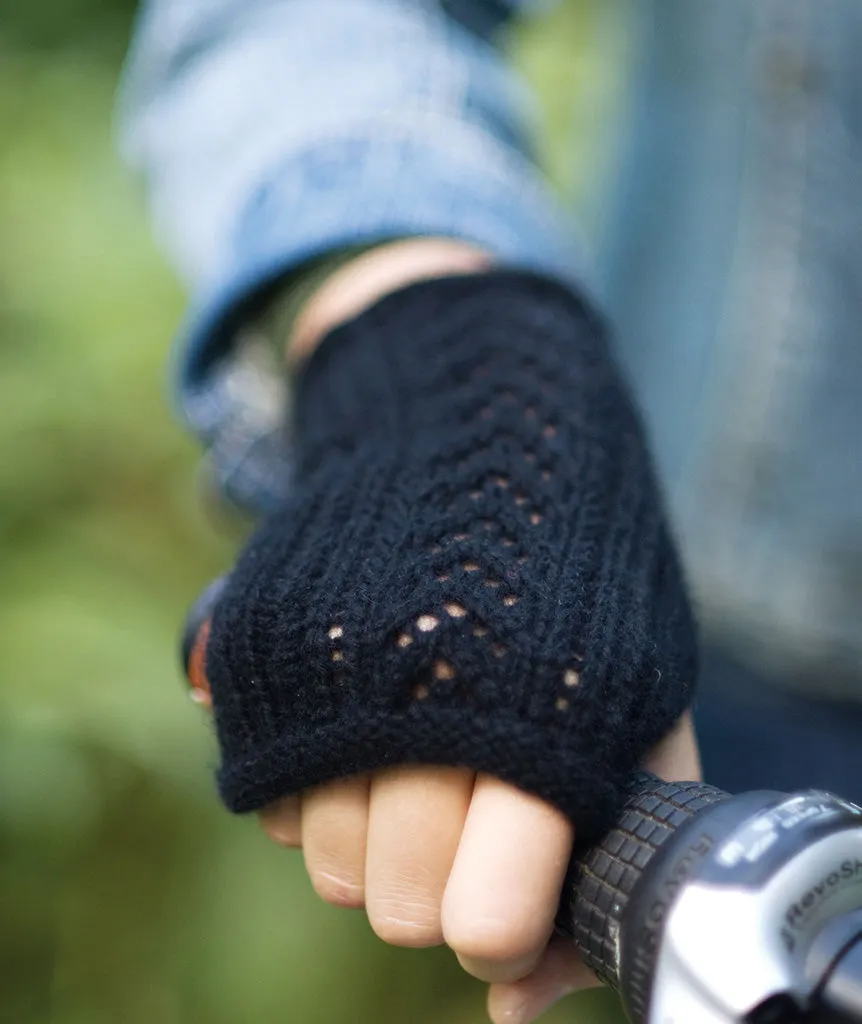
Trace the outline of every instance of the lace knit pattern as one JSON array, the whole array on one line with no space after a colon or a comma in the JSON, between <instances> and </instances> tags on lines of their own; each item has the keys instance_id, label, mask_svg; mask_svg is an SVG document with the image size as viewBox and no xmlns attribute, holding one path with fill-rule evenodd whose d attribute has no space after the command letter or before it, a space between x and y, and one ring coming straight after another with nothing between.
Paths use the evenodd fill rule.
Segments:
<instances>
[{"instance_id":1,"label":"lace knit pattern","mask_svg":"<svg viewBox=\"0 0 862 1024\"><path fill-rule=\"evenodd\" d=\"M695 633L683 582L637 417L609 353L603 327L573 294L552 281L514 271L416 284L387 298L325 339L296 384L297 473L289 500L259 526L241 557L213 618L207 661L222 756L219 787L232 811L252 810L275 798L336 777L405 762L462 765L495 774L549 800L568 814L585 836L605 826L619 806L628 775L689 704L696 672Z\"/></svg>"}]
</instances>

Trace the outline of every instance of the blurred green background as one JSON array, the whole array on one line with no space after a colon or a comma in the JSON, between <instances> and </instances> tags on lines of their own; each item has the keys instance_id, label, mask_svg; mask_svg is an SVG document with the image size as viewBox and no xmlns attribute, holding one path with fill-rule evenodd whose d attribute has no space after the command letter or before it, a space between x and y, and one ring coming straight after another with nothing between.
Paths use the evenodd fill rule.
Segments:
<instances>
[{"instance_id":1,"label":"blurred green background","mask_svg":"<svg viewBox=\"0 0 862 1024\"><path fill-rule=\"evenodd\" d=\"M113 95L135 5L129 0L5 0L0 22L0 524L0 1022L13 1024L263 1024L278 1020L327 1024L476 1024L484 1020L484 987L464 977L446 951L410 952L386 948L373 937L362 915L329 909L313 896L297 855L266 843L253 821L233 820L218 808L210 782L215 753L207 723L187 700L175 665L175 636L185 606L206 580L228 565L237 540L204 520L196 492L194 447L172 420L165 402L166 355L183 307L181 290L150 242L140 197L112 150ZM601 91L596 60L573 47L586 11L577 3L519 36L519 58L539 83L551 129L548 158L555 177L571 174L561 136L578 115L569 100L573 74L590 111ZM619 1019L607 992L573 999L547 1017L548 1022L608 1022Z\"/></svg>"}]
</instances>

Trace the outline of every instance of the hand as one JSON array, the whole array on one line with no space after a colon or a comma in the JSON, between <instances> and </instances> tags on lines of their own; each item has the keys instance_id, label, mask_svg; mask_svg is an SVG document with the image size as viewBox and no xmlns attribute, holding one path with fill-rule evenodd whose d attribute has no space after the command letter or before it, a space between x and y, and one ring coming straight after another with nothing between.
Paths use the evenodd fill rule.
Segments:
<instances>
[{"instance_id":1,"label":"hand","mask_svg":"<svg viewBox=\"0 0 862 1024\"><path fill-rule=\"evenodd\" d=\"M335 782L273 804L260 814L262 826L271 839L286 847L302 847L309 876L318 894L332 905L365 909L373 929L386 942L412 948L448 944L468 973L490 983L488 1007L493 1024L527 1024L567 994L598 984L567 941L553 934L553 924L575 835L564 815L544 802L490 776L459 769L411 766ZM692 723L688 715L649 758L644 767L670 781L700 778L700 767Z\"/></svg>"},{"instance_id":2,"label":"hand","mask_svg":"<svg viewBox=\"0 0 862 1024\"><path fill-rule=\"evenodd\" d=\"M278 794L320 783L261 811L265 831L282 845L302 846L313 885L332 904L365 908L374 931L391 943L415 947L448 943L467 971L491 984L489 1011L496 1024L528 1021L565 993L594 982L567 946L549 940L575 836L569 819L554 806L496 779L498 773L545 795L586 829L608 819L629 767L675 721L690 701L694 643L682 584L655 499L647 458L598 328L576 296L555 283L512 272L402 292L345 327L335 363L332 347L305 378L300 420L309 461L288 509L266 517L239 560L213 618L206 658L222 752L220 787L227 806L236 811L258 809ZM320 335L382 293L409 251L370 252L332 277L305 310L315 329L298 320L286 355L301 362ZM440 450L461 452L429 500L426 485L434 456L421 447L416 462L391 441L417 409L440 424ZM690 723L685 717L647 766L671 779L697 777L697 754ZM337 579L307 571L312 546L299 540L312 528L331 539ZM607 542L612 547L610 603L582 590ZM376 526L360 561L340 511L346 506ZM423 512L444 522L426 549L406 511L421 500ZM407 277L445 275L448 257L409 248L418 263ZM644 614L645 595L631 593L627 576L653 581L658 619ZM550 594L540 569L563 557L562 591ZM640 531L648 540L648 573L622 538ZM359 436L363 458L323 462L320 453L352 449ZM394 545L405 565L393 589L385 568ZM597 405L585 381L588 370L615 401ZM603 457L629 482L623 494L602 472ZM595 416L602 443L582 437L581 416ZM602 633L621 617L628 623L617 648ZM464 387L464 349L483 356ZM507 440L504 473L487 433ZM475 770L414 766L421 760L472 765ZM346 310L339 307L348 272L357 275ZM590 517L580 513L581 479L588 480ZM417 365L441 384L431 392L418 380ZM357 701L355 723L342 712L351 693ZM470 252L456 274L481 269ZM427 329L442 317L447 325L439 340ZM379 481L387 481L385 502L375 497ZM500 331L512 334L506 348L498 348ZM603 532L604 523L618 523L612 539ZM543 627L521 630L521 616ZM364 768L369 774L325 782Z\"/></svg>"}]
</instances>

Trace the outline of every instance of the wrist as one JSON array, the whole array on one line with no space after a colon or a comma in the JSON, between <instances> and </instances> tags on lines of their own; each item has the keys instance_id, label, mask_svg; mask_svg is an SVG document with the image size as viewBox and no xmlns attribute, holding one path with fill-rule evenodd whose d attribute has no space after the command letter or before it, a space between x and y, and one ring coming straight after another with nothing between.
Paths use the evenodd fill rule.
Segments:
<instances>
[{"instance_id":1,"label":"wrist","mask_svg":"<svg viewBox=\"0 0 862 1024\"><path fill-rule=\"evenodd\" d=\"M335 268L306 300L295 317L286 343L286 356L288 363L295 366L307 359L325 336L335 328L360 314L388 294L414 283L435 278L480 273L491 268L493 259L487 252L469 243L447 238L413 238L384 243L360 254Z\"/></svg>"}]
</instances>

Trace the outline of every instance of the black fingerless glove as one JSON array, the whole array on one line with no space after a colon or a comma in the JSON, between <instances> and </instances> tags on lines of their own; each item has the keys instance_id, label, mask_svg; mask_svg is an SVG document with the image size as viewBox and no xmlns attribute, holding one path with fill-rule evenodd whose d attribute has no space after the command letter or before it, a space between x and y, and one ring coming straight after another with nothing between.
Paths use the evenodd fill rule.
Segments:
<instances>
[{"instance_id":1,"label":"black fingerless glove","mask_svg":"<svg viewBox=\"0 0 862 1024\"><path fill-rule=\"evenodd\" d=\"M521 786L560 807L587 836L606 825L620 803L626 778L649 748L664 736L690 702L696 669L695 634L686 594L637 416L609 353L603 328L579 300L561 285L525 273L499 272L420 283L393 294L326 338L298 379L295 414L296 474L290 499L262 523L243 553L213 616L206 662L222 755L219 788L232 811L254 810L275 798L341 776L407 762L469 766Z\"/></svg>"}]
</instances>

